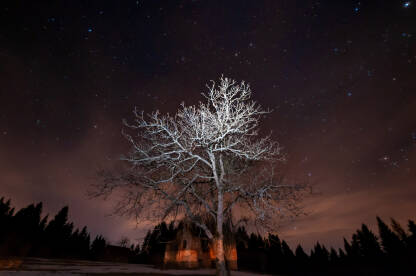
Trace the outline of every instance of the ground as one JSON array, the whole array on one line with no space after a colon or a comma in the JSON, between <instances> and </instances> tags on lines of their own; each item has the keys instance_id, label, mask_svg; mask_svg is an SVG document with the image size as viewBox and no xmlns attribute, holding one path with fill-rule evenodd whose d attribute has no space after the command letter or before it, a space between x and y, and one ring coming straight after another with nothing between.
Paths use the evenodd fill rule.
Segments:
<instances>
[{"instance_id":1,"label":"ground","mask_svg":"<svg viewBox=\"0 0 416 276\"><path fill-rule=\"evenodd\" d=\"M161 270L148 265L134 264L96 262L72 260L44 259L38 258L28 258L20 262L20 260L0 260L0 263L8 264L9 269L0 270L0 276L10 276L14 275L19 276L44 276L51 275L58 276L79 276L83 275L106 276L153 276L176 275L214 275L215 271L212 269L188 270ZM234 276L245 276L256 275L255 273L238 271L233 271L231 275Z\"/></svg>"}]
</instances>

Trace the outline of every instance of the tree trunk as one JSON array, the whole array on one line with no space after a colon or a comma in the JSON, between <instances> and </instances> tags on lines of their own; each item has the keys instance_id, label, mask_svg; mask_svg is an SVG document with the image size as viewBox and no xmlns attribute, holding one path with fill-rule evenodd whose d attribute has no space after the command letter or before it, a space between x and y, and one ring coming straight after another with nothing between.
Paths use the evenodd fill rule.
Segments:
<instances>
[{"instance_id":1,"label":"tree trunk","mask_svg":"<svg viewBox=\"0 0 416 276\"><path fill-rule=\"evenodd\" d=\"M216 241L216 275L219 276L228 276L230 275L226 265L226 261L225 259L223 238L218 237L218 238Z\"/></svg>"},{"instance_id":2,"label":"tree trunk","mask_svg":"<svg viewBox=\"0 0 416 276\"><path fill-rule=\"evenodd\" d=\"M219 189L218 194L218 198L217 221L217 238L215 243L216 249L216 275L219 276L229 276L229 272L226 266L225 253L224 246L223 223L223 194L221 190L222 189Z\"/></svg>"}]
</instances>

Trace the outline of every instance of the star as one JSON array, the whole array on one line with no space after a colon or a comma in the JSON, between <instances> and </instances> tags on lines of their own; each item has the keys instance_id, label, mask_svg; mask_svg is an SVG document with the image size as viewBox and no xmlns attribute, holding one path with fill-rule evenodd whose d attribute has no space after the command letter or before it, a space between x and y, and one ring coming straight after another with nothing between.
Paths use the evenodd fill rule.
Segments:
<instances>
[{"instance_id":1,"label":"star","mask_svg":"<svg viewBox=\"0 0 416 276\"><path fill-rule=\"evenodd\" d=\"M411 2L409 1L407 1L403 3L403 7L405 8L409 8L411 6Z\"/></svg>"},{"instance_id":2,"label":"star","mask_svg":"<svg viewBox=\"0 0 416 276\"><path fill-rule=\"evenodd\" d=\"M388 161L390 158L386 155L381 158L379 159L382 161Z\"/></svg>"}]
</instances>

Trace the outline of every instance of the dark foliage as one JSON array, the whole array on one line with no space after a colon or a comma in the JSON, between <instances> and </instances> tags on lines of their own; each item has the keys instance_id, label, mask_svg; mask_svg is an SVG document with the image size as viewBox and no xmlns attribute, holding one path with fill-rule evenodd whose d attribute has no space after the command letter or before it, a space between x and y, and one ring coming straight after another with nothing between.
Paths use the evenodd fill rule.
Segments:
<instances>
[{"instance_id":1,"label":"dark foliage","mask_svg":"<svg viewBox=\"0 0 416 276\"><path fill-rule=\"evenodd\" d=\"M181 225L175 228L173 222L168 225L164 222L163 222L154 227L153 231L148 231L143 242L142 247L140 253L134 262L139 262L158 265L162 264L166 246L166 243L172 241L176 236L178 229L183 226Z\"/></svg>"},{"instance_id":2,"label":"dark foliage","mask_svg":"<svg viewBox=\"0 0 416 276\"><path fill-rule=\"evenodd\" d=\"M10 201L0 197L0 256L61 258L86 259L102 260L104 256L108 255L107 244L105 240L102 236L97 236L91 244L91 240L90 235L86 226L81 229L74 229L73 223L68 221L68 216L69 208L65 206L48 222L48 216L42 217L42 203L35 204L31 204L15 212L11 205ZM138 253L138 246L133 247L131 252L132 260Z\"/></svg>"},{"instance_id":3,"label":"dark foliage","mask_svg":"<svg viewBox=\"0 0 416 276\"><path fill-rule=\"evenodd\" d=\"M239 227L234 234L237 250L239 269L286 275L407 275L416 261L416 223L409 219L406 230L396 221L392 218L390 228L381 218L377 217L378 229L378 235L374 234L364 223L352 236L350 241L344 238L344 248L337 250L333 248L329 250L323 245L318 242L308 255L299 244L294 253L286 242L273 234L269 234L266 238L254 233L248 234L244 227ZM175 227L173 223L167 224L163 222L148 232L140 249L138 244L122 250L118 247L109 245L101 235L96 236L92 242L86 226L81 229L74 229L73 223L68 221L68 207L64 207L48 222L48 216L42 217L42 203L32 204L17 211L11 206L10 200L0 199L0 256L42 257L88 259L104 261L115 259L114 252L127 252L128 262L162 265L165 249L167 243L175 239L177 232L184 225L180 224ZM202 235L199 228L195 227L192 231L196 234Z\"/></svg>"},{"instance_id":4,"label":"dark foliage","mask_svg":"<svg viewBox=\"0 0 416 276\"><path fill-rule=\"evenodd\" d=\"M102 256L105 254L105 250L107 243L106 245L106 240L100 235L98 235L93 241L91 245L91 255L94 260L98 260Z\"/></svg>"},{"instance_id":5,"label":"dark foliage","mask_svg":"<svg viewBox=\"0 0 416 276\"><path fill-rule=\"evenodd\" d=\"M280 240L277 235L270 235L265 239L255 234L248 235L243 227L236 232L239 268L285 275L408 275L416 258L416 224L412 221L408 221L408 231L404 230L400 224L393 219L391 221L391 228L378 217L379 236L375 235L364 223L352 236L351 242L344 238L344 249L328 249L318 242L311 251L310 255L306 254L302 247L298 245L294 254L284 240Z\"/></svg>"},{"instance_id":6,"label":"dark foliage","mask_svg":"<svg viewBox=\"0 0 416 276\"><path fill-rule=\"evenodd\" d=\"M344 249L327 248L318 242L308 255L299 244L294 253L287 244L276 235L270 234L266 238L254 233L249 234L244 227L239 227L235 233L239 269L282 275L407 275L412 263L416 260L416 224L411 219L408 223L408 231L406 231L392 218L391 228L378 217L379 237L364 224L352 236L350 241L344 238ZM175 227L163 223L156 226L153 230L148 232L143 243L139 260L145 263L156 264L161 262L166 243L174 239L176 232L181 226Z\"/></svg>"}]
</instances>

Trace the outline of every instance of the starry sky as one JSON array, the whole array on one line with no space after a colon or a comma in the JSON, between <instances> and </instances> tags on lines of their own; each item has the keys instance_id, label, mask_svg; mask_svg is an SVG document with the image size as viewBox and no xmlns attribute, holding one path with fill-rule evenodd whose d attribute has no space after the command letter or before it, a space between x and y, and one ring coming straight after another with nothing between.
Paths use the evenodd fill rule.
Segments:
<instances>
[{"instance_id":1,"label":"starry sky","mask_svg":"<svg viewBox=\"0 0 416 276\"><path fill-rule=\"evenodd\" d=\"M256 102L275 111L263 120L264 131L272 130L274 138L283 146L288 157L285 174L292 179L308 180L314 186L314 194L303 203L308 215L292 221L283 222L278 233L292 245L301 242L307 249L317 240L336 247L342 244L342 236L348 237L364 222L374 229L376 214L388 221L391 216L402 222L416 217L416 27L416 1L288 0L274 1L202 0L44 1L3 0L0 4L0 193L19 207L43 200L46 213L53 214L67 203L70 207L70 218L78 226L86 225L94 234L101 233L114 243L122 236L130 237L133 241L142 239L149 226L128 219L110 216L113 200L87 199L88 186L96 181L96 170L103 167L117 165L119 156L128 150L128 144L121 135L122 118L131 119L134 106L147 111L175 112L180 103L193 104L198 102L207 82L218 79L221 75L250 82Z\"/></svg>"}]
</instances>

